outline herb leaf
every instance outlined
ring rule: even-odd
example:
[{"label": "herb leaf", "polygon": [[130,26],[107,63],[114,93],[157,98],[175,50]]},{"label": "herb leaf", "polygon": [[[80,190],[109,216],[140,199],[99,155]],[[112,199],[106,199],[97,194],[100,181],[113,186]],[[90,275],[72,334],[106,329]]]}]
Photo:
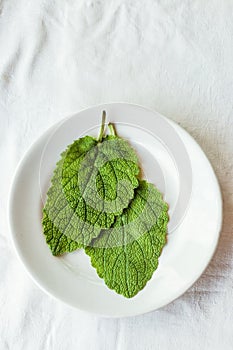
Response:
[{"label": "herb leaf", "polygon": [[58,162],[51,181],[51,186],[47,194],[47,200],[43,212],[43,230],[51,250],[54,255],[59,255],[90,244],[93,238],[97,237],[103,228],[109,228],[114,221],[116,215],[120,215],[125,207],[126,208],[134,195],[134,190],[138,185],[137,177],[139,170],[137,157],[135,153],[126,141],[114,135],[103,137],[104,129],[102,124],[100,135],[98,139],[88,136],[78,139],[68,146],[67,150],[62,153],[60,161]]},{"label": "herb leaf", "polygon": [[96,269],[99,276],[104,279],[105,283],[110,289],[114,289],[117,293],[121,294],[128,298],[135,296],[146,284],[151,278],[158,265],[158,259],[166,242],[166,236],[168,217],[168,206],[163,200],[159,191],[151,184],[141,180],[139,186],[135,191],[135,196],[128,206],[116,220],[111,229],[103,230],[99,236],[93,240],[92,245],[85,249],[86,253],[91,257],[91,263]]}]

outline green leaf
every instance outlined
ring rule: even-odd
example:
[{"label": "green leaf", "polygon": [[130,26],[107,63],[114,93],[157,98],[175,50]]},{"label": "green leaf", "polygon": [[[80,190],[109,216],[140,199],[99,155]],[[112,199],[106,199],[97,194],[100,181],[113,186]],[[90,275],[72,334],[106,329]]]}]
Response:
[{"label": "green leaf", "polygon": [[168,218],[168,206],[163,200],[159,191],[151,184],[149,184],[145,181],[140,181],[139,187],[135,191],[135,197],[130,203],[127,209],[124,210],[122,215],[118,216],[112,228],[102,231],[98,238],[94,239],[91,246],[86,247],[85,251],[91,258],[91,263],[96,269],[99,277],[103,278],[107,286],[112,289],[128,298],[135,296],[146,284],[151,278],[158,265],[158,260],[161,253],[162,249],[166,242],[166,237]]},{"label": "green leaf", "polygon": [[46,236],[46,241],[47,243],[50,247],[53,254],[54,255],[60,255],[66,252],[71,252],[81,247],[80,246],[76,241],[75,241],[60,232],[50,219],[46,211],[44,209],[43,218],[43,222],[44,232]]},{"label": "green leaf", "polygon": [[58,255],[62,254],[90,244],[91,240],[99,235],[101,229],[110,227],[114,221],[116,215],[121,214],[124,208],[126,208],[134,195],[134,190],[138,185],[137,177],[139,170],[137,156],[126,141],[114,135],[103,137],[103,125],[98,139],[88,136],[78,139],[68,146],[66,151],[62,153],[60,161],[58,162],[51,181],[51,186],[47,194],[47,198],[45,206],[43,210],[43,230],[46,237],[46,241],[49,245],[53,254]]}]

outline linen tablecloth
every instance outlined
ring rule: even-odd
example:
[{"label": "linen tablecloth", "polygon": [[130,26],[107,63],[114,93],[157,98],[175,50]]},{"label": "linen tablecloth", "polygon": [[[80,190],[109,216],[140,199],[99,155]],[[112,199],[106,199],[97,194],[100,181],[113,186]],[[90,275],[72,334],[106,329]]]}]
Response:
[{"label": "linen tablecloth", "polygon": [[[183,1],[155,0],[96,0],[91,1],[77,0],[36,0],[0,0],[0,154],[1,174],[0,197],[0,277],[0,350],[61,350],[80,349],[84,350],[169,349],[216,349],[231,350],[233,345],[233,134],[233,1],[201,0]],[[64,117],[92,105],[115,101],[129,102],[143,105],[161,113],[182,125],[200,144],[210,160],[220,181],[224,202],[224,214],[223,227],[217,251],[205,273],[182,297],[162,309],[141,316],[122,319],[106,319],[73,309],[44,294],[31,280],[18,260],[11,243],[7,219],[7,201],[11,180],[17,164],[27,149],[47,128]]]}]

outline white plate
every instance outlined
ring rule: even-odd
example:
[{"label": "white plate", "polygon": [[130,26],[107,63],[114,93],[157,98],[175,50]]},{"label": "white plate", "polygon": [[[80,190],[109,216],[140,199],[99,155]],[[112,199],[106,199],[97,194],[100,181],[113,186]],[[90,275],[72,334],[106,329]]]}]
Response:
[{"label": "white plate", "polygon": [[[115,103],[98,106],[82,111],[51,128],[33,144],[19,165],[13,181],[9,203],[9,219],[13,241],[20,258],[33,279],[43,290],[66,303],[77,308],[102,315],[115,317],[136,315],[160,308],[183,294],[200,276],[209,262],[215,250],[218,241],[222,219],[222,204],[220,190],[216,177],[210,164],[203,152],[191,136],[180,127],[159,114],[135,105]],[[103,108],[107,111],[108,121],[114,122],[119,136],[127,138],[137,150],[144,170],[144,176],[161,190],[170,207],[169,211],[170,219],[168,231],[168,241],[161,256],[158,269],[142,291],[132,299],[127,299],[107,288],[91,266],[88,257],[80,250],[59,258],[52,256],[43,236],[41,226],[41,211],[53,170],[61,152],[74,140],[85,134],[97,136]]]}]

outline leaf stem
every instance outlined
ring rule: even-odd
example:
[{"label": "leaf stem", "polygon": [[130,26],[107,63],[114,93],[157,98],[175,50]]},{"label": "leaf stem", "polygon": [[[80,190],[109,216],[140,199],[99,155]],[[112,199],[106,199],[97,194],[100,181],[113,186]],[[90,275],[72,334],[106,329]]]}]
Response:
[{"label": "leaf stem", "polygon": [[110,123],[108,125],[109,130],[111,135],[116,136],[116,133],[115,129],[114,124]]},{"label": "leaf stem", "polygon": [[99,135],[97,141],[99,142],[103,142],[102,141],[104,134],[105,127],[106,115],[106,111],[103,111],[102,114],[102,119]]}]

